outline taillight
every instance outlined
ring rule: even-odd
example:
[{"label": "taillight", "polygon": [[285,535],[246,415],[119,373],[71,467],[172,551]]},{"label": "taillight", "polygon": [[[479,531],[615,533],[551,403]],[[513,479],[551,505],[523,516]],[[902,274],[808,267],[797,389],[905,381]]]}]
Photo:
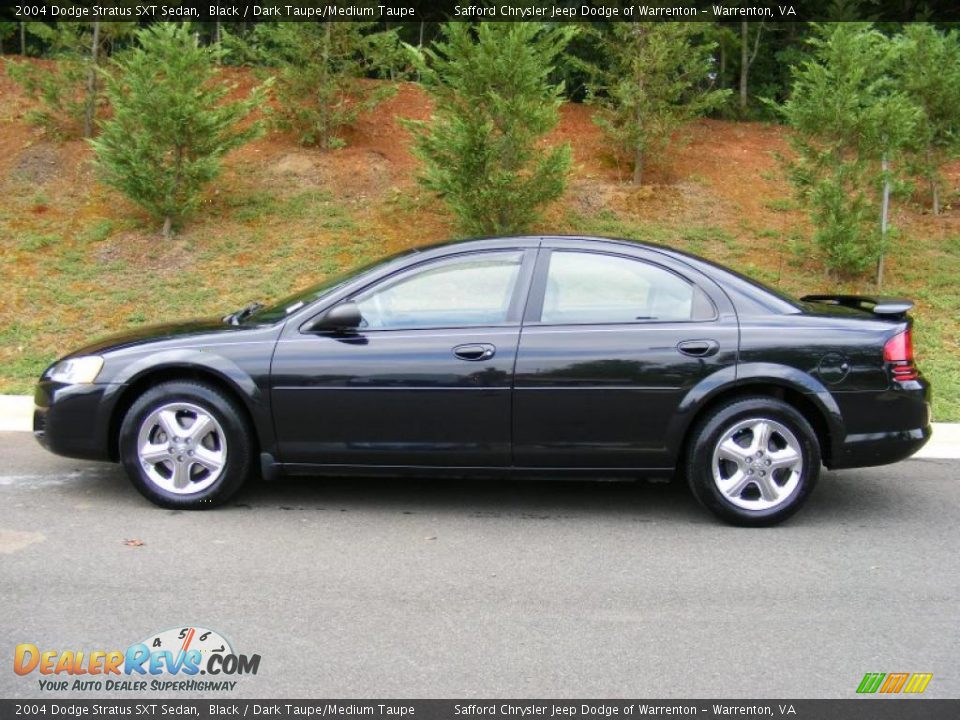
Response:
[{"label": "taillight", "polygon": [[917,380],[919,372],[914,364],[914,359],[911,330],[909,329],[892,337],[885,343],[883,356],[885,362],[890,364],[893,379],[899,381]]}]

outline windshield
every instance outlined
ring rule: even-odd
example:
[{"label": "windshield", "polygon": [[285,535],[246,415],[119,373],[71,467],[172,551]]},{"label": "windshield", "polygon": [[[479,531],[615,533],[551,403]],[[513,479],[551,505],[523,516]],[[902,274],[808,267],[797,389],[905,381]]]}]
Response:
[{"label": "windshield", "polygon": [[408,249],[395,254],[331,276],[318,283],[290,295],[272,304],[265,306],[249,315],[242,321],[246,323],[270,324],[281,320],[318,299],[322,296],[355,279],[377,268],[401,257],[417,252],[415,249]]}]

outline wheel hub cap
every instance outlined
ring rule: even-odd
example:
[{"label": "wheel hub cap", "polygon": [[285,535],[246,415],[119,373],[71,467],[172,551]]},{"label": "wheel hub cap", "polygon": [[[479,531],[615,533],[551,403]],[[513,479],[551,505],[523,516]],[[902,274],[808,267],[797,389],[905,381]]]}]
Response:
[{"label": "wheel hub cap", "polygon": [[803,472],[802,447],[796,436],[785,426],[777,421],[761,418],[755,418],[737,422],[722,435],[714,450],[712,461],[712,472],[715,485],[726,500],[736,506],[748,510],[767,510],[784,504],[797,492]]},{"label": "wheel hub cap", "polygon": [[168,492],[185,495],[198,493],[208,488],[221,477],[226,463],[227,450],[224,432],[217,419],[201,407],[188,403],[177,402],[164,405],[156,409],[145,419],[140,428],[137,445],[139,462],[148,479],[156,486]]}]

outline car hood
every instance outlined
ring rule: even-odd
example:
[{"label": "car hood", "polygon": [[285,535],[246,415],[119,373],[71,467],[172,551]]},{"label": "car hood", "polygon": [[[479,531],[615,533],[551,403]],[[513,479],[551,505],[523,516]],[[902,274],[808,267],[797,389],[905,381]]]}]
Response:
[{"label": "car hood", "polygon": [[245,332],[257,327],[257,325],[232,325],[224,322],[219,318],[210,318],[145,326],[129,330],[102,338],[69,354],[64,357],[101,354],[106,352],[178,338],[194,336],[228,333]]}]

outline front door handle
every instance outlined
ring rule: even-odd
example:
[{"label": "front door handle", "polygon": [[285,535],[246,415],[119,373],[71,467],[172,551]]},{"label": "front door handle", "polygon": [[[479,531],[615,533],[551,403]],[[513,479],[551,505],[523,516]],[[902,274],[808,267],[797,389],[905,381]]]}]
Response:
[{"label": "front door handle", "polygon": [[487,360],[495,356],[496,349],[494,345],[486,343],[475,343],[460,345],[453,348],[453,355],[459,359],[469,361],[478,361]]},{"label": "front door handle", "polygon": [[677,348],[681,353],[693,357],[708,357],[716,354],[719,350],[719,342],[709,339],[702,340],[688,340],[678,343]]}]

